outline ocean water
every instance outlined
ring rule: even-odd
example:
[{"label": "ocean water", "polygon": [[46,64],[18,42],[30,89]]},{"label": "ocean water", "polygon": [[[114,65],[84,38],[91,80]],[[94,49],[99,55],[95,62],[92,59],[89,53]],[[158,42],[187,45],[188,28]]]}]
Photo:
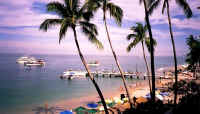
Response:
[{"label": "ocean water", "polygon": [[[96,94],[96,91],[91,82],[88,78],[84,79],[65,80],[61,80],[59,77],[63,72],[69,69],[78,70],[85,70],[80,60],[79,56],[71,55],[29,55],[38,58],[42,58],[46,61],[46,65],[43,67],[34,67],[28,68],[23,65],[16,63],[16,59],[25,55],[21,54],[0,54],[0,114],[20,114],[26,111],[31,111],[34,107],[38,106],[47,102],[49,103],[64,99],[69,99],[78,97],[87,96],[91,94]],[[136,71],[136,65],[139,72],[145,72],[144,61],[142,57],[126,56],[120,56],[119,60],[123,69],[126,71]],[[93,56],[86,56],[86,61],[91,61],[98,60],[101,64],[99,67],[91,68],[93,71],[100,70],[117,70],[114,60],[112,56]],[[100,87],[103,92],[112,91],[117,91],[117,89],[122,83],[120,78],[97,78],[96,80]],[[156,57],[155,59],[156,69],[173,65],[173,57]],[[178,64],[184,64],[184,57],[178,57]],[[132,79],[134,80],[127,79],[127,83],[134,83],[141,80]]]}]

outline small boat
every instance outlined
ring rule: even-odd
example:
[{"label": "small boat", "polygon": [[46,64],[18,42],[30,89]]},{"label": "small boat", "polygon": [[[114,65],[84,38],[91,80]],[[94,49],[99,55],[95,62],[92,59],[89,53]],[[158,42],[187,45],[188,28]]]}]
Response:
[{"label": "small boat", "polygon": [[29,61],[24,63],[25,66],[41,66],[45,65],[45,64],[44,60],[40,59],[36,60],[38,59],[33,59]]},{"label": "small boat", "polygon": [[59,77],[62,79],[68,79],[71,80],[69,79],[80,78],[85,78],[87,73],[88,72],[82,71],[77,71],[69,70],[65,72],[63,72],[63,74]]},{"label": "small boat", "polygon": [[16,62],[20,64],[24,64],[26,66],[43,66],[45,63],[43,59],[37,59],[33,57],[29,57],[23,56],[25,57],[20,57],[19,60],[18,58]]},{"label": "small boat", "polygon": [[29,61],[30,61],[29,57],[23,56],[24,57],[20,57],[19,60],[18,58],[16,62],[20,64],[23,64]]},{"label": "small boat", "polygon": [[97,61],[93,61],[95,62],[90,62],[89,61],[88,66],[99,66],[101,64]]}]

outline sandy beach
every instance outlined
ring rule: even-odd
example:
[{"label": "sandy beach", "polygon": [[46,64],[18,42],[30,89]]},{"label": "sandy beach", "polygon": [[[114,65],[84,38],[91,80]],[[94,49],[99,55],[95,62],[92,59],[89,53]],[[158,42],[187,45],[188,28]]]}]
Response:
[{"label": "sandy beach", "polygon": [[[99,99],[98,94],[93,94],[95,95],[90,95],[85,97],[75,98],[70,100],[66,100],[58,101],[54,104],[51,104],[54,106],[63,107],[64,109],[71,110],[75,108],[81,106],[85,106],[86,108],[86,104],[90,102],[96,102],[100,101],[100,97]],[[129,83],[128,87],[129,85],[129,91],[131,95],[131,98],[136,97],[145,96],[148,92],[149,94],[149,86],[147,82],[147,80],[143,82],[139,82],[135,84],[130,85]],[[125,94],[124,88],[123,91],[121,87],[117,90],[119,91],[114,91],[103,93],[103,94],[106,100],[107,99],[111,99],[115,97],[120,97],[120,94],[124,93]],[[160,80],[157,80],[156,83],[156,87],[160,87],[163,82],[163,84],[170,81],[171,80],[162,80],[162,83],[160,83]]]}]

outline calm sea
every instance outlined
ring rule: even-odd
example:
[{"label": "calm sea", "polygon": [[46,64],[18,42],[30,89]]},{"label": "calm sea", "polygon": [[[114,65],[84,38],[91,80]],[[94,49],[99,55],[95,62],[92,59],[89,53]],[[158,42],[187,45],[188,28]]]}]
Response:
[{"label": "calm sea", "polygon": [[[33,107],[35,107],[45,103],[46,102],[54,102],[58,100],[75,98],[85,96],[96,93],[95,89],[89,79],[75,79],[70,81],[66,80],[60,80],[59,76],[65,71],[68,69],[79,70],[85,70],[80,60],[79,56],[71,55],[28,55],[38,58],[42,58],[46,61],[46,65],[43,67],[35,67],[27,68],[22,65],[16,63],[16,59],[25,55],[21,54],[0,54],[0,114],[20,114],[26,111],[31,111]],[[144,62],[142,57],[126,56],[120,56],[119,60],[123,69],[126,71],[136,71],[136,65],[138,71],[142,72],[146,71],[145,70]],[[98,60],[101,65],[96,68],[92,68],[93,71],[98,70],[110,70],[114,69],[117,70],[115,63],[112,56],[86,56],[87,61],[93,61]],[[115,91],[122,83],[120,78],[98,78],[97,81],[103,92],[106,92],[111,90]],[[156,65],[156,69],[162,67],[173,66],[173,57],[156,57],[155,60]],[[178,63],[183,65],[184,61],[184,57],[178,57]],[[128,80],[127,79],[128,83],[133,83],[140,80]]]}]

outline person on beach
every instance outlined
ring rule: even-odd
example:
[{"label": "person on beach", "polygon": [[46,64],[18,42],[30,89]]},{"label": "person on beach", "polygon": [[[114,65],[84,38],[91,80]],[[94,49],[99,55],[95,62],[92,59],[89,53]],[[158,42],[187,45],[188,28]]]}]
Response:
[{"label": "person on beach", "polygon": [[124,89],[121,85],[120,87],[120,91],[123,92],[124,90]]}]

